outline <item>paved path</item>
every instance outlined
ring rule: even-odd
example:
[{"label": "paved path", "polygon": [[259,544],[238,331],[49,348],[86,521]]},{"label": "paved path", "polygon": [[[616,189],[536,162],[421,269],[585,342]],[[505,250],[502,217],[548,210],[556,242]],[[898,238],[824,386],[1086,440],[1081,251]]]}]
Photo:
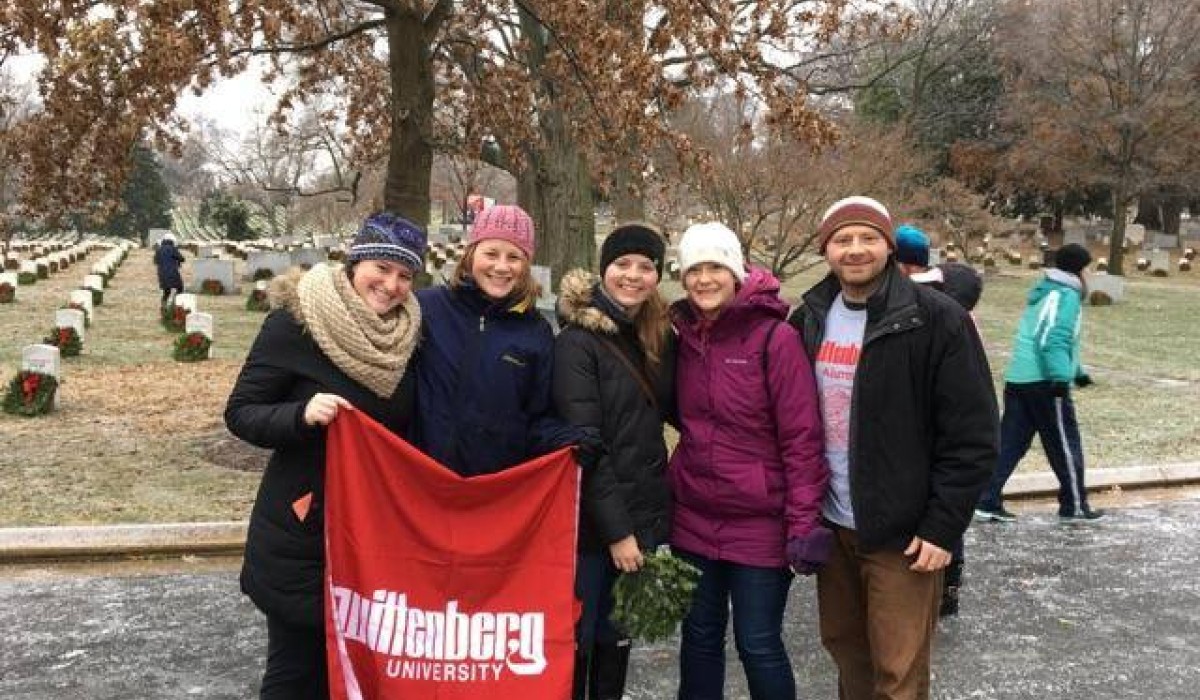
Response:
[{"label": "paved path", "polygon": [[[1200,489],[1187,489],[1180,500],[1123,508],[1095,526],[1061,526],[1044,504],[1027,507],[1016,525],[976,525],[968,535],[968,578],[961,617],[943,623],[936,656],[934,697],[940,699],[1042,700],[1048,698],[1195,700],[1200,680]],[[10,700],[244,698],[254,697],[264,643],[261,616],[236,592],[236,560],[189,557],[166,562],[57,566],[7,566],[0,572],[0,697]],[[803,698],[832,698],[836,695],[830,663],[816,644],[812,580],[800,579],[794,587],[786,629]],[[672,698],[676,676],[674,643],[637,649],[628,697],[635,700]],[[731,656],[728,698],[747,698],[739,667]]]}]

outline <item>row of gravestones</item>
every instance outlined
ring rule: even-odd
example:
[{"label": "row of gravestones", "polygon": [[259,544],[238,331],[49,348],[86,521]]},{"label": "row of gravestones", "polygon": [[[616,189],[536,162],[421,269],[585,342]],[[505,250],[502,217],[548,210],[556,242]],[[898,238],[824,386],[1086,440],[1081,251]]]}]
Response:
[{"label": "row of gravestones", "polygon": [[192,283],[188,289],[193,292],[215,293],[219,289],[221,294],[237,294],[240,289],[239,281],[256,281],[277,276],[294,267],[308,268],[329,260],[329,254],[322,249],[305,248],[292,251],[251,251],[242,265],[244,273],[239,280],[236,271],[236,261],[219,257],[198,257],[192,261],[191,270]]},{"label": "row of gravestones", "polygon": [[5,288],[6,298],[10,301],[16,301],[18,287],[36,284],[38,280],[63,272],[73,264],[83,261],[98,244],[92,243],[85,243],[61,249],[50,250],[42,248],[31,248],[26,251],[37,256],[31,259],[22,259],[13,252],[6,253],[4,267],[0,271],[0,286]]},{"label": "row of gravestones", "polygon": [[[121,242],[112,247],[108,253],[92,267],[92,274],[85,276],[83,288],[71,291],[67,307],[55,311],[54,330],[73,329],[80,341],[84,341],[89,319],[94,319],[94,290],[103,291],[108,280],[113,276],[132,246],[127,242]],[[22,350],[21,373],[32,372],[52,377],[57,385],[61,377],[61,363],[62,353],[57,345],[46,343],[24,346]],[[57,390],[48,408],[52,410],[57,402]]]}]

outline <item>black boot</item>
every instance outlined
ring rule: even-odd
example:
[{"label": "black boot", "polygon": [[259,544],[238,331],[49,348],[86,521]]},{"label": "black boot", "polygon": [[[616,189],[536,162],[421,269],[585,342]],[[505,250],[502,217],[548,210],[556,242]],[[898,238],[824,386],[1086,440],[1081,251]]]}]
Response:
[{"label": "black boot", "polygon": [[956,616],[959,611],[959,592],[961,584],[963,567],[962,561],[955,559],[947,568],[945,572],[943,592],[939,612],[939,617]]},{"label": "black boot", "polygon": [[613,643],[597,644],[594,648],[589,676],[590,700],[621,700],[624,694],[632,640],[628,638],[623,638]]},{"label": "black boot", "polygon": [[575,656],[575,661],[573,677],[572,696],[572,700],[585,700],[587,691],[589,674],[589,665],[591,658],[590,649],[588,650],[577,650]]}]

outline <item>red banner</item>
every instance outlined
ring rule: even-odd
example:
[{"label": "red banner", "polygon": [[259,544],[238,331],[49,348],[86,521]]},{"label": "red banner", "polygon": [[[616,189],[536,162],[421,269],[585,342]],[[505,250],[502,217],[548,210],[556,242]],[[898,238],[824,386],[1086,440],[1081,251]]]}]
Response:
[{"label": "red banner", "polygon": [[326,477],[326,632],[332,700],[452,700],[483,699],[564,700],[570,696],[575,626],[574,577],[579,476],[570,452],[564,449],[497,474],[466,479],[441,466],[358,411],[342,411],[329,428]]}]

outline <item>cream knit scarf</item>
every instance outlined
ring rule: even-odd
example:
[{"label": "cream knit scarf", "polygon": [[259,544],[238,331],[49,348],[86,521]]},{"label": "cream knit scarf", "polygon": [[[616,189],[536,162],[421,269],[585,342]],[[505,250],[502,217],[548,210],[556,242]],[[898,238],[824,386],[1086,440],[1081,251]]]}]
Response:
[{"label": "cream knit scarf", "polygon": [[342,371],[380,397],[386,399],[394,393],[417,343],[421,322],[421,313],[415,295],[410,294],[402,305],[382,317],[370,309],[354,289],[342,265],[318,264],[302,276],[297,286],[298,304],[303,323],[327,357]]}]

